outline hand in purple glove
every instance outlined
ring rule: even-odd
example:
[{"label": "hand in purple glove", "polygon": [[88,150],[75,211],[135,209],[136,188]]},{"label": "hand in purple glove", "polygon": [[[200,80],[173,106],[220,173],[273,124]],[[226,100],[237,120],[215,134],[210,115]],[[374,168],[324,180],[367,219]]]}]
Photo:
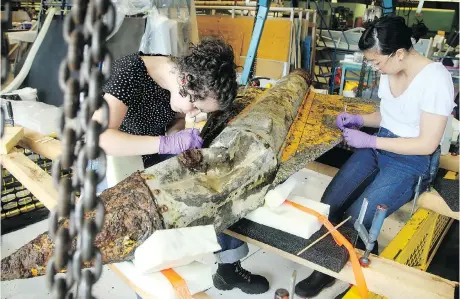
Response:
[{"label": "hand in purple glove", "polygon": [[198,135],[200,134],[199,130],[195,129],[186,129],[169,136],[160,136],[159,154],[179,154],[189,149],[196,148],[201,148],[203,143],[202,138]]},{"label": "hand in purple glove", "polygon": [[361,115],[357,115],[349,114],[345,112],[342,112],[337,116],[336,121],[336,125],[340,130],[344,130],[345,128],[356,127],[362,127],[364,123],[364,119]]},{"label": "hand in purple glove", "polygon": [[376,147],[376,136],[365,133],[358,130],[345,128],[343,131],[343,135],[344,139],[347,143],[349,145],[356,148],[371,148],[375,149]]}]

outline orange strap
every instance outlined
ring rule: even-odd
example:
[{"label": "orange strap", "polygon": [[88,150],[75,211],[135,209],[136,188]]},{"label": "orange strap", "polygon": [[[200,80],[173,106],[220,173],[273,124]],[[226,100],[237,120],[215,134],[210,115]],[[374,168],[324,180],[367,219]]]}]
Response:
[{"label": "orange strap", "polygon": [[368,299],[368,293],[369,293],[363,272],[359,262],[358,257],[351,243],[337,230],[335,228],[324,215],[321,214],[316,211],[288,200],[285,201],[285,202],[302,211],[315,216],[329,230],[335,241],[339,246],[344,246],[348,250],[352,266],[353,271],[358,289],[362,299]]},{"label": "orange strap", "polygon": [[185,281],[177,272],[172,269],[166,269],[161,271],[162,274],[166,277],[173,287],[177,297],[180,299],[193,299],[191,294]]}]

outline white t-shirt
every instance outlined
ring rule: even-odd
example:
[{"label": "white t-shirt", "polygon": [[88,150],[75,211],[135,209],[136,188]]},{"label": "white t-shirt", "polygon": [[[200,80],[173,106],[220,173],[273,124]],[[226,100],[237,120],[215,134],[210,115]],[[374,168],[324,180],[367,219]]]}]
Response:
[{"label": "white t-shirt", "polygon": [[391,92],[388,77],[388,75],[381,74],[378,96],[381,100],[380,108],[381,116],[381,126],[391,131],[395,134],[401,137],[418,137],[420,133],[420,120],[422,111],[445,116],[449,116],[452,112],[455,106],[454,97],[454,88],[451,75],[447,69],[440,63],[430,63],[421,70],[416,76],[405,91],[398,97],[394,97]]}]

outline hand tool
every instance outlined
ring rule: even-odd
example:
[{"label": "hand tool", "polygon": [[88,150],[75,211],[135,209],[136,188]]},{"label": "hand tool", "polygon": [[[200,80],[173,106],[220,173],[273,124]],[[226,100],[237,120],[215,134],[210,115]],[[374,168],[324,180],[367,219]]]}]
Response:
[{"label": "hand tool", "polygon": [[422,177],[420,176],[419,176],[417,184],[415,189],[415,193],[413,201],[413,203],[411,211],[409,218],[414,214],[417,201],[420,194],[421,185],[422,181]]},{"label": "hand tool", "polygon": [[290,287],[291,292],[289,296],[289,299],[294,299],[295,293],[296,278],[297,274],[296,270],[294,270],[291,277],[291,283]]},{"label": "hand tool", "polygon": [[357,231],[359,236],[363,240],[366,249],[364,254],[359,260],[360,264],[366,268],[370,263],[369,256],[375,245],[375,241],[376,241],[380,232],[388,210],[387,206],[383,205],[378,205],[369,231],[368,233],[366,229],[363,224],[363,220],[365,216],[368,205],[368,201],[365,197],[358,218],[355,222],[354,226]]},{"label": "hand tool", "polygon": [[[298,252],[297,255],[300,255],[307,250],[329,235],[330,233],[331,235],[331,231],[329,231],[323,235],[316,240],[310,244],[305,248]],[[336,230],[344,224],[353,217],[350,216],[343,221],[334,227],[334,230]]]}]

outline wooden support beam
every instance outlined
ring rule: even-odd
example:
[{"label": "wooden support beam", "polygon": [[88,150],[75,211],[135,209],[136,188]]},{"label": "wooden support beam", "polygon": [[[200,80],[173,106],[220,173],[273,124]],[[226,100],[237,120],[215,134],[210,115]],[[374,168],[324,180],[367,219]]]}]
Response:
[{"label": "wooden support beam", "polygon": [[459,172],[459,156],[454,156],[450,154],[446,154],[448,155],[441,155],[440,160],[440,168],[442,168],[450,171]]},{"label": "wooden support beam", "polygon": [[[454,293],[457,283],[442,278],[389,260],[371,255],[371,265],[363,270],[367,285],[370,291],[391,298],[420,299],[450,299],[454,298]],[[351,264],[349,261],[339,273],[337,273],[308,261],[300,257],[286,252],[279,249],[231,231],[227,230],[224,232],[243,241],[273,252],[287,259],[334,277],[338,279],[352,284],[356,284]],[[358,255],[362,255],[363,251],[357,250]]]},{"label": "wooden support beam", "polygon": [[[131,280],[122,272],[117,268],[116,264],[112,264],[108,267],[118,276],[143,299],[162,299],[150,295],[150,294],[141,289]],[[193,296],[194,299],[211,299],[211,297],[204,292],[201,292],[194,295]]]},{"label": "wooden support beam", "polygon": [[308,163],[305,168],[309,169],[316,172],[332,177],[334,177],[339,170],[339,169],[325,164],[314,161],[309,163]]},{"label": "wooden support beam", "polygon": [[[418,206],[435,212],[439,214],[447,216],[454,219],[460,220],[460,213],[452,211],[446,203],[444,199],[435,191],[425,192],[421,194],[417,201]],[[339,169],[334,167],[330,166],[317,162],[311,162],[306,165],[306,168],[314,171],[331,177],[335,176]]]},{"label": "wooden support beam", "polygon": [[18,144],[22,147],[26,148],[37,154],[41,155],[51,160],[57,159],[61,153],[61,143],[60,141],[43,135],[35,131],[25,128],[24,131],[24,136]]},{"label": "wooden support beam", "polygon": [[417,203],[418,206],[435,212],[439,214],[447,216],[454,219],[460,220],[460,213],[452,211],[443,198],[435,191],[426,192],[421,195],[418,200]]},{"label": "wooden support beam", "polygon": [[58,192],[53,185],[51,176],[23,154],[19,152],[13,152],[6,155],[1,155],[1,162],[4,168],[5,168],[19,181],[41,202],[50,210],[54,208],[57,204],[58,196]]},{"label": "wooden support beam", "polygon": [[1,154],[6,154],[10,152],[24,136],[24,129],[21,127],[5,127],[5,130],[4,135],[1,139],[0,144],[1,142],[0,153]]}]

